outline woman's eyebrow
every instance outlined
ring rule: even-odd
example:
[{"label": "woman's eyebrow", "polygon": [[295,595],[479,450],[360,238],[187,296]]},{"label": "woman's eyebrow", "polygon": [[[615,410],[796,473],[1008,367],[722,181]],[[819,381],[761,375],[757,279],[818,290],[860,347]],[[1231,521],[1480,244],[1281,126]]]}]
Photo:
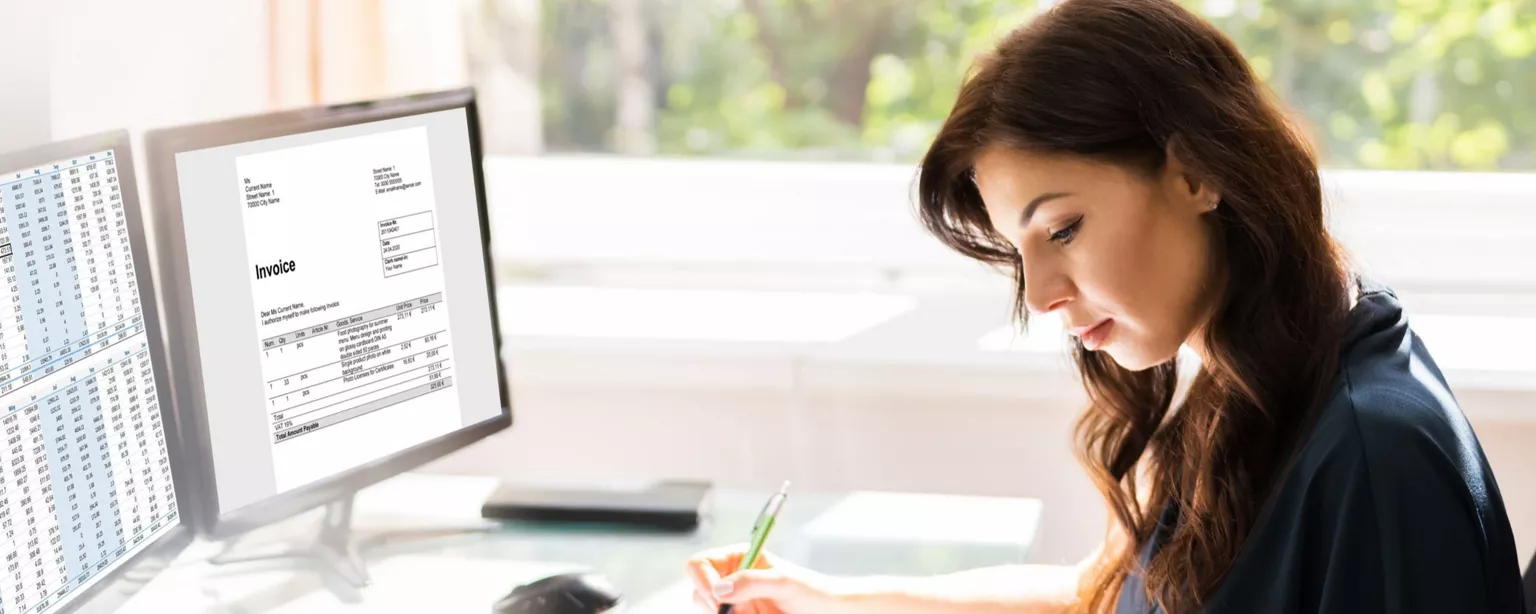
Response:
[{"label": "woman's eyebrow", "polygon": [[1069,196],[1072,193],[1058,192],[1050,192],[1035,197],[1023,210],[1020,219],[1020,227],[1027,227],[1037,208],[1042,204],[1053,199]]}]

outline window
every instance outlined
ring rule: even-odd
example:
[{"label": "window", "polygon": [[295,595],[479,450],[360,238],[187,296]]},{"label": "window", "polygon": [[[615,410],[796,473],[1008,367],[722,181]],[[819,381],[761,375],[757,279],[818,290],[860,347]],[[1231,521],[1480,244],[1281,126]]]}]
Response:
[{"label": "window", "polygon": [[[545,0],[533,11],[484,10],[489,31],[538,31],[537,59],[513,53],[500,56],[537,75],[543,151],[908,162],[918,159],[949,109],[971,56],[1041,9],[1036,2],[1008,0]],[[1536,170],[1536,106],[1520,103],[1536,96],[1536,13],[1528,2],[1508,0],[1206,0],[1187,3],[1234,38],[1263,79],[1306,121],[1327,167],[1350,169],[1447,170]]]}]

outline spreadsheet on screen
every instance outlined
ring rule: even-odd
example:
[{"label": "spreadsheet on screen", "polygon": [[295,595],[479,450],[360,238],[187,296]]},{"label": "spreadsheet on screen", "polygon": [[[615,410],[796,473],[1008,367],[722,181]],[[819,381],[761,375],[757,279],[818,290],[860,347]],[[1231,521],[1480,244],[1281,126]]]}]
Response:
[{"label": "spreadsheet on screen", "polygon": [[136,269],[148,264],[134,261],[114,151],[106,150],[23,169],[0,168],[0,375],[0,591],[0,614],[51,612],[178,524],[177,507]]}]

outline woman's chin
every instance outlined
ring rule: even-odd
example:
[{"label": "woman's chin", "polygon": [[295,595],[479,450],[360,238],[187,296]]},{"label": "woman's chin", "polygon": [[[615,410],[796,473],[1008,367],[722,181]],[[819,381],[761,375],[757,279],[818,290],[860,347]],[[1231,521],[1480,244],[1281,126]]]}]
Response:
[{"label": "woman's chin", "polygon": [[1134,344],[1110,343],[1098,350],[1109,355],[1114,362],[1123,369],[1134,372],[1142,371],[1166,363],[1177,355],[1177,347],[1171,352],[1163,352],[1149,351],[1149,348],[1135,346]]}]

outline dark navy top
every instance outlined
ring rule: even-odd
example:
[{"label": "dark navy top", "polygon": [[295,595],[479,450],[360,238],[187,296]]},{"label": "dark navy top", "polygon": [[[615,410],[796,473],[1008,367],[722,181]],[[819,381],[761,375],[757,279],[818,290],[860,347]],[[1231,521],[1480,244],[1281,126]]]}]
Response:
[{"label": "dark navy top", "polygon": [[[1341,369],[1334,388],[1266,514],[1262,514],[1232,568],[1205,605],[1206,614],[1326,613],[1331,614],[1525,614],[1518,558],[1501,495],[1478,440],[1423,343],[1413,331],[1394,292],[1367,280],[1351,313],[1341,349]],[[1161,614],[1163,610],[1147,603],[1142,578],[1133,573],[1125,579],[1116,614]],[[1154,535],[1141,549],[1144,564],[1168,536],[1179,510],[1172,502],[1165,507]]]}]

